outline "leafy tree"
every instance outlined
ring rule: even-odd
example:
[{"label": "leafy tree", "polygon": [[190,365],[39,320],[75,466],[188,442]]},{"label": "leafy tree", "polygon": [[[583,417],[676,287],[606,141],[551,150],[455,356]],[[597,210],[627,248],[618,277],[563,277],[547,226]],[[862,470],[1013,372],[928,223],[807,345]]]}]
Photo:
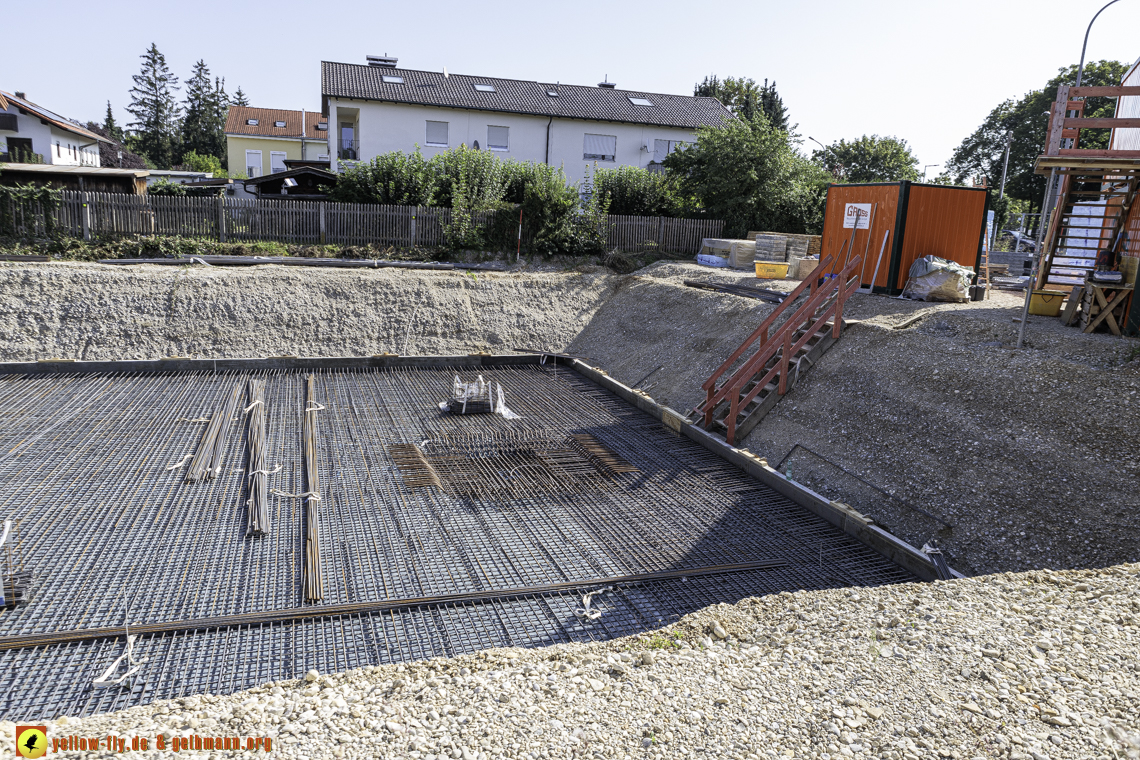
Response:
[{"label": "leafy tree", "polygon": [[[145,158],[130,151],[120,142],[107,143],[99,142],[100,167],[132,169],[139,169],[154,168],[148,166]],[[107,129],[105,124],[101,125],[95,122],[88,122],[86,126],[88,130],[111,140],[117,140]],[[122,132],[120,128],[119,132],[119,139],[122,139]]]},{"label": "leafy tree", "polygon": [[117,125],[114,116],[110,101],[108,99],[107,104],[107,109],[103,126],[103,131],[102,135],[119,143],[123,142],[124,136],[122,128]]},{"label": "leafy tree", "polygon": [[767,118],[770,125],[777,129],[788,130],[788,117],[786,108],[776,90],[776,83],[765,80],[763,86],[758,86],[754,79],[727,77],[723,81],[714,75],[709,75],[694,87],[694,96],[715,97],[735,114],[750,120],[757,112],[763,112]]},{"label": "leafy tree", "polygon": [[725,234],[730,237],[743,237],[748,230],[781,231],[799,233],[817,231],[821,225],[824,195],[829,177],[822,169],[798,154],[794,139],[785,131],[773,128],[762,113],[751,120],[731,120],[721,127],[698,127],[696,143],[667,157],[663,166],[678,178],[678,187],[683,195],[697,199],[708,217],[725,220]]},{"label": "leafy tree", "polygon": [[917,170],[919,159],[913,155],[906,141],[893,137],[865,136],[850,142],[839,140],[824,150],[815,150],[811,158],[840,181],[845,183],[890,182],[905,180],[916,181],[921,176]]},{"label": "leafy tree", "polygon": [[135,84],[130,91],[132,100],[128,109],[137,120],[128,126],[133,129],[137,151],[143,154],[161,168],[170,168],[177,153],[179,109],[175,96],[179,79],[170,72],[164,57],[153,42],[149,49],[141,56],[143,63],[140,73],[132,77]]},{"label": "leafy tree", "polygon": [[776,83],[773,79],[771,86],[766,78],[760,92],[760,106],[771,125],[777,129],[788,131],[795,128],[789,127],[788,115],[786,107],[776,89]]},{"label": "leafy tree", "polygon": [[[1059,69],[1059,74],[1047,82],[1042,90],[1031,91],[1017,100],[1009,99],[996,106],[978,128],[958,146],[947,165],[948,171],[960,182],[971,176],[985,175],[992,186],[1000,184],[1007,134],[1012,133],[1005,194],[1026,201],[1039,208],[1044,193],[1046,177],[1034,174],[1035,161],[1044,149],[1049,112],[1056,98],[1057,89],[1061,84],[1075,85],[1077,65]],[[1119,85],[1129,66],[1117,61],[1100,61],[1086,64],[1082,79],[1082,86],[1108,86]],[[1087,98],[1083,116],[1091,118],[1104,118],[1113,116],[1116,100],[1107,98]],[[1082,130],[1080,148],[1107,148],[1108,130]]]},{"label": "leafy tree", "polygon": [[246,95],[243,91],[240,86],[239,86],[235,93],[233,98],[230,104],[236,106],[244,106],[248,107],[250,103]]},{"label": "leafy tree", "polygon": [[200,154],[194,151],[190,151],[183,154],[182,158],[181,167],[185,170],[199,172],[211,172],[214,178],[223,178],[227,177],[227,173],[222,166],[221,161],[217,156],[205,154]]},{"label": "leafy tree", "polygon": [[212,82],[209,69],[202,59],[195,64],[192,77],[185,82],[186,96],[184,102],[184,115],[181,132],[181,150],[204,156],[214,156],[220,161],[226,157],[225,116],[228,105],[220,80],[215,78]]}]

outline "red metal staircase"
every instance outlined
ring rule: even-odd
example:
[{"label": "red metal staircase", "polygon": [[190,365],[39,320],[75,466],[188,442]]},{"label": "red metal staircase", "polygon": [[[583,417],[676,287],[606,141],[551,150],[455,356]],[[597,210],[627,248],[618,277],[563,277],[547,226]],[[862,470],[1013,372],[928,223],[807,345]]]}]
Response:
[{"label": "red metal staircase", "polygon": [[[839,337],[844,326],[842,312],[846,301],[859,286],[858,273],[862,257],[856,256],[847,263],[838,275],[820,281],[833,260],[830,255],[823,259],[813,273],[798,286],[703,384],[707,399],[694,409],[706,430],[723,434],[728,444],[733,444],[752,430],[783,395],[793,387],[804,369],[811,366]],[[808,297],[777,326],[776,322],[798,302],[806,289]],[[720,379],[736,367],[725,380]]]}]

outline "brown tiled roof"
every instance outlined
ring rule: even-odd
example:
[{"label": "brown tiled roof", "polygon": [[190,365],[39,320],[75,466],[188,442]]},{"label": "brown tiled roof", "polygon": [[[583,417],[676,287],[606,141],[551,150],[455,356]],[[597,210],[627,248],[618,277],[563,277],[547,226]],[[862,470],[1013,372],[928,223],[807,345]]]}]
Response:
[{"label": "brown tiled roof", "polygon": [[[378,67],[323,61],[322,66],[322,98],[325,103],[329,97],[395,102],[525,114],[675,127],[719,126],[733,115],[715,98],[653,93],[648,92],[453,74],[446,77],[440,72]],[[475,84],[494,86],[494,93],[475,90]],[[384,76],[401,78],[401,82],[384,81]],[[649,101],[651,106],[635,102],[643,99]]]},{"label": "brown tiled roof", "polygon": [[[228,109],[225,131],[228,135],[264,136],[300,138],[302,111],[281,109],[259,108],[244,106],[232,106]],[[325,139],[328,135],[327,130],[317,130],[317,123],[327,123],[327,118],[314,111],[305,111],[306,126],[305,139]],[[285,121],[285,127],[274,127],[276,121]],[[256,119],[259,123],[253,126],[246,122],[251,119]]]}]

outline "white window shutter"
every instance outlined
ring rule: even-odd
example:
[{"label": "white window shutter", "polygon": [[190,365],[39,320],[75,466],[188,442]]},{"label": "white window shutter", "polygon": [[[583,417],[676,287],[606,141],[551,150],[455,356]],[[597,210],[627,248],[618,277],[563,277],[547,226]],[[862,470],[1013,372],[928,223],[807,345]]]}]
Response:
[{"label": "white window shutter", "polygon": [[599,157],[597,160],[602,160],[613,161],[616,155],[616,136],[590,134],[586,134],[584,142],[584,155],[586,158]]},{"label": "white window shutter", "polygon": [[448,122],[432,121],[427,121],[427,137],[426,141],[429,145],[448,146]]},{"label": "white window shutter", "polygon": [[654,162],[659,163],[663,162],[670,152],[670,141],[657,139],[654,142]]},{"label": "white window shutter", "polygon": [[509,128],[501,126],[488,126],[488,136],[487,141],[488,149],[493,150],[509,150]]}]

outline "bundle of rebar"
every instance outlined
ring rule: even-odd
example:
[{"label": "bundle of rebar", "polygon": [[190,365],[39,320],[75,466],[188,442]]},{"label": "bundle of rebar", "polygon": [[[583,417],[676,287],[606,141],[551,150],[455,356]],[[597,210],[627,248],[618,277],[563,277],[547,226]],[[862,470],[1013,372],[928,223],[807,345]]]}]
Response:
[{"label": "bundle of rebar", "polygon": [[432,487],[442,488],[438,474],[417,445],[413,444],[394,444],[388,448],[389,455],[401,473],[404,484],[410,489]]},{"label": "bundle of rebar", "polygon": [[323,581],[321,571],[318,524],[318,506],[320,502],[318,470],[316,412],[324,408],[315,402],[315,377],[311,374],[307,378],[307,391],[303,425],[303,437],[305,453],[305,473],[306,479],[305,496],[305,568],[303,580],[306,601],[320,601],[323,597]]},{"label": "bundle of rebar", "polygon": [[266,422],[265,391],[266,384],[265,380],[251,379],[249,383],[249,392],[250,404],[247,409],[248,485],[249,497],[247,501],[247,535],[268,535],[270,524],[267,503],[267,482],[268,474],[266,458]]},{"label": "bundle of rebar", "polygon": [[611,474],[636,473],[640,470],[611,450],[590,434],[574,434],[569,436],[570,443],[580,450],[597,466],[604,471]]},{"label": "bundle of rebar", "polygon": [[221,472],[222,457],[225,446],[225,435],[237,409],[242,391],[242,385],[239,381],[234,387],[223,408],[217,411],[211,419],[192,459],[185,481],[190,484],[214,478]]}]

